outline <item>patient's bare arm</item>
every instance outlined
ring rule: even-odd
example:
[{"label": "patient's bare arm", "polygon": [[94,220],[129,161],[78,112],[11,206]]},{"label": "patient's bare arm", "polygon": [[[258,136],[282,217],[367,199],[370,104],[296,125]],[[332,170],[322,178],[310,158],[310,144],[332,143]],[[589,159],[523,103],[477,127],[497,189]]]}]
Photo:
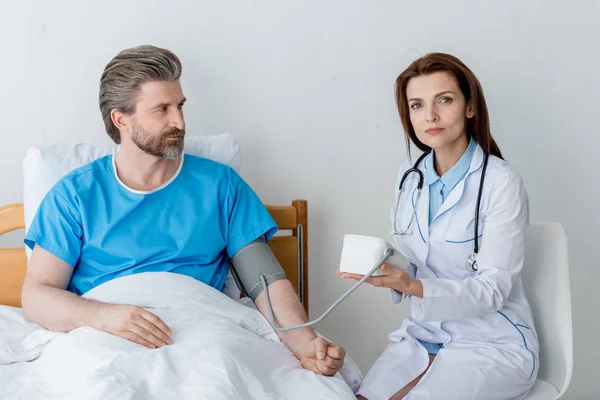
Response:
[{"label": "patient's bare arm", "polygon": [[[277,332],[281,339],[302,363],[302,367],[322,375],[333,375],[343,366],[345,354],[344,349],[338,345],[327,341],[323,338],[317,336],[312,328],[307,327],[284,332]],[[307,315],[294,290],[288,279],[274,282],[268,286],[269,294],[277,324],[284,327],[308,322]],[[256,298],[255,303],[260,312],[269,320],[269,313],[263,291]]]},{"label": "patient's bare arm", "polygon": [[42,248],[36,245],[31,256],[22,292],[22,303],[24,314],[26,319],[50,330],[66,332],[82,326],[87,326],[119,336],[150,348],[156,348],[172,343],[170,338],[171,332],[167,325],[155,315],[137,306],[110,304],[84,299],[66,290],[71,277],[73,267]]}]

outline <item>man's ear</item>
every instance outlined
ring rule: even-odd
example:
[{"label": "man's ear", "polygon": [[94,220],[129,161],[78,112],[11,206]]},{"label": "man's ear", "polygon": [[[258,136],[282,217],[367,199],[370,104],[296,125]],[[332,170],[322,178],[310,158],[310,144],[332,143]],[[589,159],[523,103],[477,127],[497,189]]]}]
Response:
[{"label": "man's ear", "polygon": [[126,114],[119,110],[115,109],[114,108],[111,112],[111,119],[114,125],[121,131],[127,131],[131,123],[131,116]]}]

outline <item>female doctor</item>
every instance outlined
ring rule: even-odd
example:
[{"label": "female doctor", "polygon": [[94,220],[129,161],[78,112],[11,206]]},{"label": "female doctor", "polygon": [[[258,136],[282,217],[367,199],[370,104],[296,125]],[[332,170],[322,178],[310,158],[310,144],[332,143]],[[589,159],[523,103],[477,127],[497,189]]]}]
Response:
[{"label": "female doctor", "polygon": [[[409,269],[401,270],[384,263],[380,268],[388,275],[371,277],[366,281],[374,286],[391,288],[393,304],[409,299],[411,313],[399,329],[390,335],[390,343],[366,375],[358,394],[358,399],[379,400],[395,399],[494,400],[523,399],[531,389],[538,371],[538,342],[529,305],[525,295],[520,275],[524,263],[525,231],[529,223],[528,197],[521,176],[503,157],[490,132],[487,107],[481,86],[474,74],[456,56],[434,53],[414,61],[396,80],[396,100],[409,147],[409,140],[425,154],[415,162],[411,160],[401,168],[396,186],[396,198],[392,212],[393,245],[410,261]],[[337,272],[346,278],[361,279],[361,275]]]}]

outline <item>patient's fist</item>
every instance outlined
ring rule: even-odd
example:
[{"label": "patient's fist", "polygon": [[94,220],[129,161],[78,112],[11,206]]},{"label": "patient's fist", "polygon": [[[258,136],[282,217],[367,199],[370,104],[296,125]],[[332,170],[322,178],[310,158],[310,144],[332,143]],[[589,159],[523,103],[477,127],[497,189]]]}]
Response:
[{"label": "patient's fist", "polygon": [[317,337],[310,343],[310,347],[306,353],[300,359],[303,368],[322,375],[331,376],[335,375],[342,367],[344,363],[345,351],[342,347],[334,343],[329,342],[322,337]]},{"label": "patient's fist", "polygon": [[158,348],[173,343],[170,338],[172,333],[168,326],[157,316],[137,306],[129,305],[104,304],[98,311],[95,327],[98,329],[140,344],[150,348]]}]

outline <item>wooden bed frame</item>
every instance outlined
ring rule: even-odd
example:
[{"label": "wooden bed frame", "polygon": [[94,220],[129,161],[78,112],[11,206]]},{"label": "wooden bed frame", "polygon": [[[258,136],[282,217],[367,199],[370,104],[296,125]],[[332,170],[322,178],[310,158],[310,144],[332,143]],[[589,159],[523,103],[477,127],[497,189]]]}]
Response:
[{"label": "wooden bed frame", "polygon": [[[271,249],[285,271],[287,277],[295,288],[300,300],[308,313],[308,248],[307,225],[307,200],[294,200],[291,205],[266,205],[267,209],[277,224],[282,234],[273,237],[269,242]],[[27,264],[27,260],[24,247],[18,248],[6,248],[0,249],[0,305],[5,305],[17,307],[21,307],[21,290],[25,275]],[[18,203],[0,207],[0,235],[12,231],[24,228],[24,209],[23,204]],[[285,231],[291,231],[287,236]]]}]

